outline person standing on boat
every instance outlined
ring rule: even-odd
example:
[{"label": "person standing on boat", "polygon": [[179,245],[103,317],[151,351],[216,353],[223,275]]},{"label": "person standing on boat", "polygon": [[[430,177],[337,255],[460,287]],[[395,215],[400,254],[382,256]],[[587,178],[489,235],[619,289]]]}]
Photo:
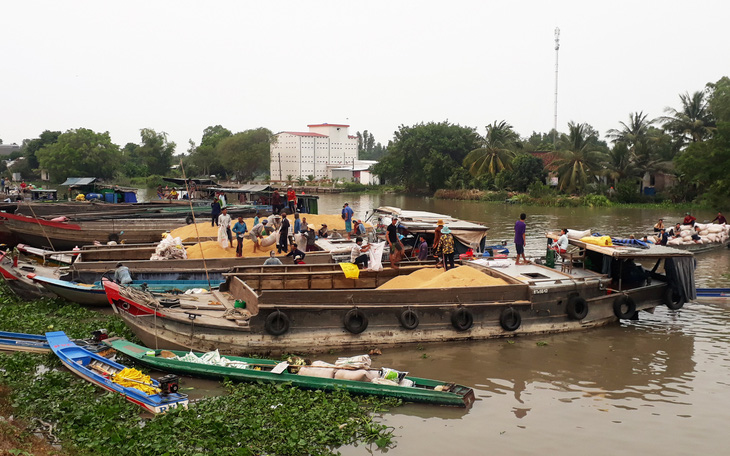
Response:
[{"label": "person standing on boat", "polygon": [[295,213],[296,211],[296,205],[297,199],[296,194],[292,187],[290,186],[289,185],[287,192],[287,202],[290,213]]},{"label": "person standing on boat", "polygon": [[307,234],[309,230],[308,222],[307,221],[306,217],[302,217],[302,221],[300,225],[300,233],[305,234]]},{"label": "person standing on boat", "polygon": [[718,224],[726,224],[727,222],[726,218],[725,218],[721,212],[718,212],[717,216],[709,223],[713,223],[717,221]]},{"label": "person standing on boat", "polygon": [[253,226],[255,226],[259,224],[259,212],[257,211],[254,217],[253,222]]},{"label": "person standing on boat", "polygon": [[253,252],[256,253],[259,247],[259,239],[264,237],[267,232],[266,226],[269,220],[265,219],[260,222],[262,223],[257,224],[251,229],[250,234],[251,239],[253,243]]},{"label": "person standing on boat", "polygon": [[242,257],[242,253],[244,237],[246,232],[248,231],[247,226],[242,216],[239,216],[237,221],[232,230],[236,235],[237,242],[236,255],[238,257]]},{"label": "person standing on boat", "polygon": [[566,253],[569,244],[569,240],[567,234],[567,228],[561,229],[561,234],[559,238],[551,244],[551,248],[557,252],[558,254],[562,254]]},{"label": "person standing on boat", "polygon": [[[232,234],[230,226],[231,222],[231,216],[227,212],[227,208],[223,208],[218,220],[219,229],[218,240],[224,248],[227,248],[228,246],[233,244]],[[228,244],[226,246],[224,241],[227,237]]]},{"label": "person standing on boat", "polygon": [[288,248],[288,243],[290,224],[289,220],[287,218],[287,214],[284,210],[280,213],[281,217],[281,225],[279,231],[279,237],[277,247],[278,253],[287,252]]},{"label": "person standing on boat", "polygon": [[424,261],[427,259],[428,255],[428,245],[423,235],[418,238],[420,242],[417,251],[417,259],[420,261]]},{"label": "person standing on boat", "polygon": [[436,248],[437,253],[441,256],[445,271],[455,268],[454,257],[454,239],[448,226],[444,226],[441,231],[441,235],[438,246]]},{"label": "person standing on boat", "polygon": [[314,228],[309,227],[305,234],[306,236],[306,246],[305,250],[308,252],[317,250],[316,249],[315,242],[317,237]]},{"label": "person standing on boat", "polygon": [[293,233],[295,234],[300,233],[301,229],[301,222],[299,213],[295,213],[294,216],[294,224]]},{"label": "person standing on boat", "polygon": [[348,202],[344,203],[341,215],[343,220],[345,221],[345,229],[348,234],[348,239],[352,230],[352,218],[355,212],[350,208]]},{"label": "person standing on boat", "polygon": [[275,253],[272,249],[269,253],[269,258],[265,260],[264,265],[282,265],[282,263],[280,259],[275,257]]},{"label": "person standing on boat", "polygon": [[654,230],[654,232],[659,232],[663,229],[665,228],[663,221],[663,219],[659,219],[657,224],[655,224],[653,228]]},{"label": "person standing on boat", "polygon": [[389,254],[391,266],[393,268],[397,268],[403,251],[403,246],[398,236],[398,227],[397,229],[398,219],[393,216],[391,224],[387,228],[387,234],[386,239],[388,243],[390,250]]},{"label": "person standing on boat", "polygon": [[124,266],[120,261],[116,266],[116,268],[113,279],[115,283],[123,285],[127,285],[132,283],[133,281],[130,274],[128,267]]},{"label": "person standing on boat", "polygon": [[211,204],[211,227],[218,225],[218,219],[221,213],[221,206],[217,196],[216,196]]},{"label": "person standing on boat", "polygon": [[281,196],[278,191],[279,190],[274,190],[271,201],[273,213],[277,215],[280,211],[282,207],[281,200]]},{"label": "person standing on boat", "polygon": [[526,222],[525,224],[526,217],[526,213],[521,213],[520,218],[515,224],[514,230],[515,232],[515,236],[514,240],[516,248],[517,256],[515,265],[520,265],[520,255],[523,260],[523,264],[527,264],[527,261],[525,257],[524,250],[526,242]]}]

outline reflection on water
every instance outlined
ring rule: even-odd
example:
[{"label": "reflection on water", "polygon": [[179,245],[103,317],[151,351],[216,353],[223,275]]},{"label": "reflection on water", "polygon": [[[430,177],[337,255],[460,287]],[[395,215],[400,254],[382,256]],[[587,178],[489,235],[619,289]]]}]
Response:
[{"label": "reflection on water", "polygon": [[[730,303],[721,304],[696,302],[677,312],[657,307],[655,314],[642,313],[641,320],[580,332],[500,340],[428,345],[387,350],[373,363],[410,371],[413,375],[452,381],[474,387],[478,400],[469,411],[410,403],[383,416],[383,423],[396,427],[397,447],[390,454],[547,454],[582,455],[587,453],[612,455],[657,454],[726,454],[730,439],[726,426],[730,417]],[[336,212],[347,200],[361,218],[370,208],[388,204],[408,209],[434,211],[490,225],[490,238],[496,241],[513,238],[513,226],[521,211],[528,213],[528,256],[544,255],[544,231],[566,227],[592,230],[622,236],[645,234],[660,217],[671,222],[681,216],[665,209],[547,208],[439,200],[392,195],[324,195],[320,200],[320,212]],[[698,255],[697,277],[698,287],[730,287],[730,251],[722,249]],[[340,449],[345,456],[370,453],[365,447]],[[698,220],[711,219],[714,214],[698,211]]]}]

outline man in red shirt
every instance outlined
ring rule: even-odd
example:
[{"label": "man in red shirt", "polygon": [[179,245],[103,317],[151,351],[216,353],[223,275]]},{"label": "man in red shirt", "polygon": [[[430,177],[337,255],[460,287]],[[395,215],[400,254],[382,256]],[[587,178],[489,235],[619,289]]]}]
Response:
[{"label": "man in red shirt", "polygon": [[292,214],[296,212],[296,196],[295,192],[291,186],[289,186],[287,192],[287,202],[289,209],[290,213],[292,213]]},{"label": "man in red shirt", "polygon": [[696,219],[696,218],[690,215],[690,212],[687,212],[683,222],[684,225],[689,225],[694,226]]}]

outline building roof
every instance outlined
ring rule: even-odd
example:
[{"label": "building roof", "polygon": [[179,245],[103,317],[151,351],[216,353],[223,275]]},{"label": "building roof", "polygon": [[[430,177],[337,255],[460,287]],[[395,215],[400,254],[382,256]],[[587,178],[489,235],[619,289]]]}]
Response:
[{"label": "building roof", "polygon": [[535,152],[530,152],[530,154],[542,160],[544,168],[550,171],[554,171],[558,168],[553,163],[558,157],[556,153],[552,151],[533,151]]},{"label": "building roof", "polygon": [[90,185],[96,181],[96,177],[86,177],[82,178],[74,177],[75,178],[69,177],[66,181],[59,185],[66,186],[79,186]]},{"label": "building roof", "polygon": [[311,132],[302,132],[282,131],[284,132],[280,132],[280,134],[283,133],[289,134],[297,136],[314,137],[327,137],[329,136],[323,134]]},{"label": "building roof", "polygon": [[316,124],[306,125],[311,128],[312,127],[348,127],[351,125],[339,124],[332,124],[325,123],[321,124]]}]

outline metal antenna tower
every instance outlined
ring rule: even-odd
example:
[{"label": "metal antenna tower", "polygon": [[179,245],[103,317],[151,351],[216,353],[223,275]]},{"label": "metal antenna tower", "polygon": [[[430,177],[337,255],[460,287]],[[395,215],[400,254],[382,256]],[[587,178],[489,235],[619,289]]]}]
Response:
[{"label": "metal antenna tower", "polygon": [[557,26],[554,31],[555,43],[555,91],[554,114],[554,123],[553,140],[554,146],[556,149],[557,137],[557,130],[558,122],[557,124],[558,108],[558,56],[560,45],[560,30]]}]

